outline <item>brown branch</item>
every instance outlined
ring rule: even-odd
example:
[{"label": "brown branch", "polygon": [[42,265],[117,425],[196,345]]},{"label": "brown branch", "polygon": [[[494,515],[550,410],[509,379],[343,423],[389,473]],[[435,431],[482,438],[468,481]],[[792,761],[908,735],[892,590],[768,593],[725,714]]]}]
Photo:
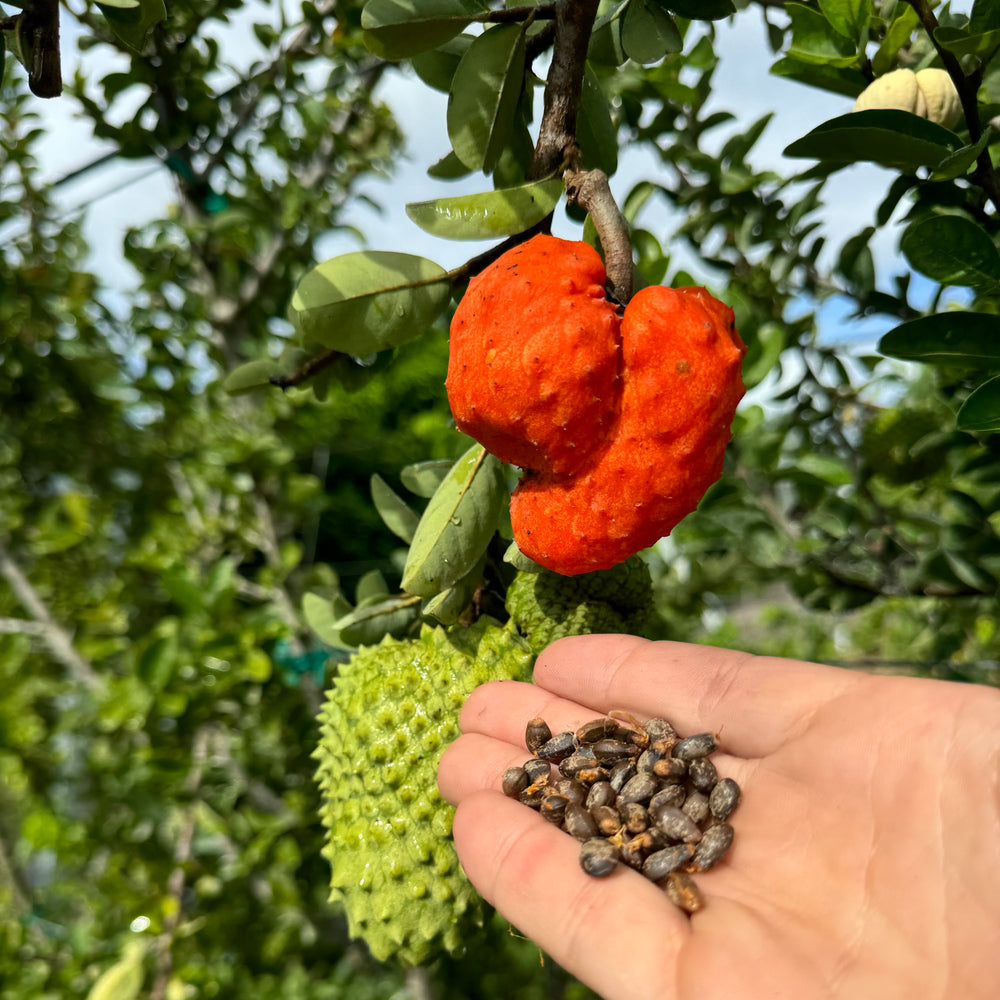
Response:
[{"label": "brown branch", "polygon": [[548,4],[535,7],[531,6],[522,6],[490,11],[471,19],[475,22],[486,23],[519,23],[534,20],[551,20],[556,18],[556,9],[555,4]]},{"label": "brown branch", "polygon": [[632,296],[633,274],[633,260],[628,225],[617,205],[611,192],[606,174],[599,170],[568,170],[565,175],[567,197],[590,213],[604,250],[607,273],[615,298],[626,305]]}]

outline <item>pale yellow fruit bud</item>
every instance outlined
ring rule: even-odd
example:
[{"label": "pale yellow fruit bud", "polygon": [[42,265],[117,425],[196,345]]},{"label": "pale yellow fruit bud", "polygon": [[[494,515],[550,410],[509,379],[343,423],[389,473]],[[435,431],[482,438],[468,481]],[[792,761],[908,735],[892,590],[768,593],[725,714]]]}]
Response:
[{"label": "pale yellow fruit bud", "polygon": [[918,85],[916,75],[911,69],[898,69],[883,75],[872,82],[858,97],[854,107],[854,111],[878,109],[886,110],[895,109],[906,111],[925,117],[927,112],[927,104],[921,89]]},{"label": "pale yellow fruit bud", "polygon": [[921,69],[915,74],[918,87],[925,99],[927,107],[926,118],[947,128],[951,128],[962,116],[961,102],[956,88],[947,70],[936,68]]}]

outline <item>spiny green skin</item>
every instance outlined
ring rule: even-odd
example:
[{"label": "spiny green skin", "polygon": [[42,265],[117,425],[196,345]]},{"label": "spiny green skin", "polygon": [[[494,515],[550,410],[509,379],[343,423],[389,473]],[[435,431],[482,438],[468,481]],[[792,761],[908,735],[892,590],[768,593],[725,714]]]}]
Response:
[{"label": "spiny green skin", "polygon": [[352,936],[364,938],[375,958],[422,965],[443,951],[461,953],[467,935],[483,925],[486,906],[461,871],[451,839],[452,808],[439,797],[435,774],[441,753],[459,734],[458,713],[468,694],[478,685],[496,679],[529,680],[533,658],[523,640],[511,629],[485,617],[469,628],[424,628],[419,639],[401,641],[386,637],[379,645],[361,648],[341,670],[322,712],[317,777],[322,793],[321,817],[328,833],[324,854],[331,863],[331,899],[344,904]]},{"label": "spiny green skin", "polygon": [[519,573],[507,592],[506,609],[535,654],[557,639],[572,635],[596,633],[620,633],[641,634],[647,625],[653,609],[651,577],[646,563],[638,556],[633,556],[612,569],[568,577],[546,570],[536,573]]}]

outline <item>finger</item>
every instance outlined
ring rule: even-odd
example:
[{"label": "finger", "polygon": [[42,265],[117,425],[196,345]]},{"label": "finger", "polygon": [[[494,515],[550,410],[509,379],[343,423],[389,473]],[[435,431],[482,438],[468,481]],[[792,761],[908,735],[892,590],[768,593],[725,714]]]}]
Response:
[{"label": "finger", "polygon": [[476,733],[461,736],[446,749],[438,763],[438,786],[443,798],[455,805],[476,791],[501,789],[503,772],[508,768],[523,764],[528,755],[524,749],[515,747],[508,743]]},{"label": "finger", "polygon": [[534,669],[534,682],[551,693],[602,711],[618,707],[644,717],[663,716],[684,735],[707,731],[717,733],[728,750],[743,757],[760,756],[771,753],[808,725],[808,721],[821,706],[865,682],[865,677],[849,671],[795,660],[766,657],[712,647],[668,641],[653,642],[632,636],[590,635],[564,638],[547,647],[539,656]]},{"label": "finger", "polygon": [[536,942],[547,954],[604,997],[651,995],[670,1000],[676,996],[673,986],[677,955],[690,933],[689,923],[660,890],[637,873],[621,868],[602,880],[588,875],[579,867],[579,845],[532,812],[497,793],[480,792],[460,803],[454,819],[454,841],[464,870],[479,892],[515,927]]}]

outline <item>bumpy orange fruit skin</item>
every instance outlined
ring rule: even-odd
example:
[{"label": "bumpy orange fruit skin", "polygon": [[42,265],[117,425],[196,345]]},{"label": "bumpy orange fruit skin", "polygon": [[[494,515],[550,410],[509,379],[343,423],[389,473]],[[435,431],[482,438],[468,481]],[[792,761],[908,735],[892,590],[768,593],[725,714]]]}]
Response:
[{"label": "bumpy orange fruit skin", "polygon": [[605,270],[599,255],[588,244],[539,235],[510,251],[471,281],[451,323],[449,367],[446,385],[450,406],[459,429],[474,438],[502,461],[529,469],[564,475],[582,467],[606,441],[615,417],[619,355],[619,322],[614,306],[605,298]]},{"label": "bumpy orange fruit skin", "polygon": [[745,347],[735,330],[733,312],[702,288],[674,289],[658,286],[640,290],[626,308],[621,329],[623,358],[620,413],[609,445],[578,475],[528,474],[511,499],[511,522],[519,549],[537,562],[566,576],[612,567],[667,534],[681,519],[696,508],[707,488],[720,477],[732,418],[744,390],[740,370]]}]

